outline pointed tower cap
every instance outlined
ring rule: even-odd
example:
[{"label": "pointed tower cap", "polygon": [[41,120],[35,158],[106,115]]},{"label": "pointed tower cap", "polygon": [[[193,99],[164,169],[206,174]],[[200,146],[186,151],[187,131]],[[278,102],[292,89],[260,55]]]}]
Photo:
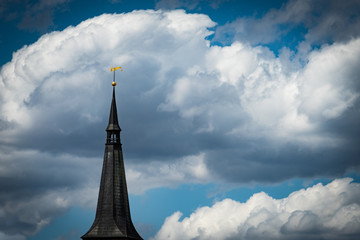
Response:
[{"label": "pointed tower cap", "polygon": [[110,111],[109,120],[108,127],[107,125],[106,131],[121,131],[121,127],[120,129],[118,122],[117,109],[116,104],[115,91],[115,87],[113,87],[113,93],[111,107]]}]

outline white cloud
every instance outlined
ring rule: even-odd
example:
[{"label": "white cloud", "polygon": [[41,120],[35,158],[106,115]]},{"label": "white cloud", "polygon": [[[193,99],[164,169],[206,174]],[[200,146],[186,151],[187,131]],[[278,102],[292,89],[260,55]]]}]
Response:
[{"label": "white cloud", "polygon": [[224,239],[356,239],[360,233],[360,183],[351,183],[352,179],[338,179],[326,185],[318,184],[312,187],[294,192],[284,199],[274,199],[263,192],[255,194],[243,204],[230,199],[226,199],[216,203],[210,207],[202,207],[197,209],[188,217],[181,219],[182,214],[177,212],[167,218],[162,227],[154,238],[158,240],[169,239],[215,239],[219,240]]},{"label": "white cloud", "polygon": [[[15,53],[12,61],[2,68],[0,82],[4,86],[1,91],[2,100],[2,112],[8,121],[18,121],[22,119],[21,125],[31,124],[32,115],[38,104],[66,109],[73,108],[77,109],[92,97],[95,97],[102,84],[105,73],[112,64],[134,65],[133,61],[152,61],[161,65],[162,71],[166,72],[175,67],[183,68],[184,52],[190,53],[190,49],[203,45],[187,57],[188,61],[187,66],[198,60],[196,56],[206,49],[206,42],[202,39],[210,33],[205,28],[214,25],[206,15],[188,15],[181,11],[166,13],[150,11],[140,11],[118,15],[103,15],[84,22],[75,27],[70,27],[61,32],[54,32],[43,36],[34,44],[25,47]],[[35,102],[37,95],[43,97],[40,102]],[[168,55],[170,49],[175,50],[172,54]],[[32,109],[23,103],[31,104]],[[125,68],[125,72],[130,70]]]},{"label": "white cloud", "polygon": [[[240,118],[250,117],[254,122],[246,124],[255,124],[257,128],[265,128],[266,135],[272,138],[276,136],[280,141],[283,137],[288,141],[298,141],[304,144],[323,144],[327,145],[329,141],[319,133],[318,128],[328,119],[339,117],[355,103],[359,96],[357,88],[350,87],[357,82],[357,70],[354,66],[360,63],[358,51],[360,47],[360,39],[324,47],[309,54],[306,66],[294,69],[291,65],[300,66],[295,58],[291,59],[277,58],[266,47],[253,47],[236,41],[230,46],[222,47],[216,46],[210,47],[205,56],[205,65],[199,66],[187,72],[187,76],[177,79],[172,90],[168,95],[166,104],[159,105],[161,110],[178,111],[182,117],[192,117],[200,115],[207,115],[211,124],[216,125],[212,120],[214,116],[220,115],[220,111],[229,105],[235,106]],[[236,134],[243,127],[241,123],[228,131]],[[228,113],[221,112],[222,116],[226,119]],[[220,88],[224,86],[229,86],[226,90]],[[219,95],[217,90],[222,91],[223,95]]]},{"label": "white cloud", "polygon": [[358,79],[359,69],[352,67],[356,64],[360,63],[359,56],[359,51],[360,39],[356,39],[345,44],[335,44],[323,47],[319,52],[315,51],[309,55],[309,62],[303,72],[301,77],[303,82],[301,91],[302,95],[302,103],[303,111],[309,116],[319,118],[317,117],[334,118],[339,117],[344,111],[350,107],[359,96],[358,89],[353,89],[353,85]]}]

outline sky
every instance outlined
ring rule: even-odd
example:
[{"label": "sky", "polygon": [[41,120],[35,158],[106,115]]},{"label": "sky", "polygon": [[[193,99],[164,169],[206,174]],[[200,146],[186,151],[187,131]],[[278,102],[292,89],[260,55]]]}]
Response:
[{"label": "sky", "polygon": [[0,240],[74,240],[86,233],[94,220],[112,92],[110,67],[122,66],[123,72],[117,73],[116,93],[132,219],[137,230],[144,239],[154,240],[175,239],[227,239],[268,239],[279,240],[360,239],[360,2],[355,0],[291,0],[285,1],[181,0],[132,1],[128,0],[0,0]]}]

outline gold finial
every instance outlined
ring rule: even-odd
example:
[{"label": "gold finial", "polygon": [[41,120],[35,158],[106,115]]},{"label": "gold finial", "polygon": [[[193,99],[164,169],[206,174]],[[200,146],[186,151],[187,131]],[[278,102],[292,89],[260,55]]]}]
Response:
[{"label": "gold finial", "polygon": [[111,67],[110,71],[111,70],[113,73],[114,71],[114,76],[113,80],[112,85],[114,88],[116,86],[115,77],[115,71],[119,69],[122,71],[123,71],[122,67],[120,66],[118,67]]}]

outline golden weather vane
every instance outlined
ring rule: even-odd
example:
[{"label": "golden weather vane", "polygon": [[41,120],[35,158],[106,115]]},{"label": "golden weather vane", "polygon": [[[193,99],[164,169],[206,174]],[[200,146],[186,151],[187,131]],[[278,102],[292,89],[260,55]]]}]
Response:
[{"label": "golden weather vane", "polygon": [[113,67],[110,69],[112,73],[113,72],[114,72],[113,76],[113,80],[112,85],[114,88],[116,85],[115,78],[115,71],[120,69],[122,72],[123,70],[121,66],[117,67]]}]

